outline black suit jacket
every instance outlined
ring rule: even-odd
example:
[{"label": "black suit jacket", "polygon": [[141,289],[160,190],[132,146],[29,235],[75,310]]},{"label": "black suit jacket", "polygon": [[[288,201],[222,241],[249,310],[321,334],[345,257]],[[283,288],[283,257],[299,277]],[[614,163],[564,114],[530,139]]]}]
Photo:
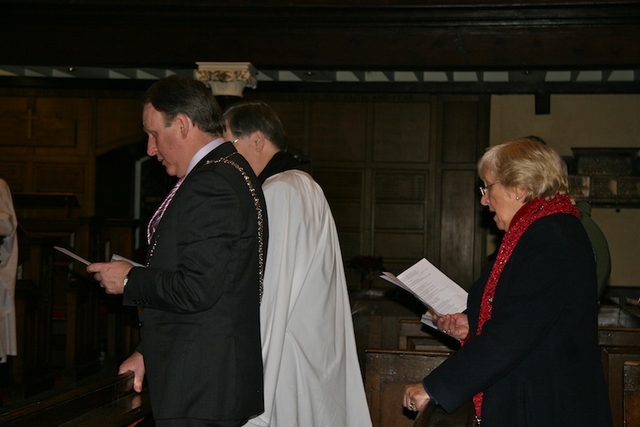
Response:
[{"label": "black suit jacket", "polygon": [[[154,416],[158,419],[175,418],[191,418],[221,420],[243,419],[263,412],[263,379],[259,319],[259,261],[258,218],[255,198],[248,187],[250,183],[262,210],[264,230],[264,254],[266,254],[267,232],[266,206],[260,186],[249,165],[230,143],[224,143],[206,156],[187,176],[164,214],[150,243],[147,268],[132,268],[124,294],[124,304],[140,306],[141,345],[138,350],[143,354]],[[243,169],[249,181],[231,164],[210,162],[224,157],[233,161]]]},{"label": "black suit jacket", "polygon": [[424,379],[425,388],[446,410],[452,411],[483,389],[482,427],[512,427],[539,426],[552,427],[581,426],[606,427],[611,425],[611,416],[598,345],[596,269],[590,243],[585,231],[577,218],[566,214],[555,214],[537,220],[525,231],[504,268],[494,295],[492,317],[484,325],[481,335],[475,336],[480,308],[480,302],[493,262],[469,291],[468,316],[472,338],[451,357]]}]

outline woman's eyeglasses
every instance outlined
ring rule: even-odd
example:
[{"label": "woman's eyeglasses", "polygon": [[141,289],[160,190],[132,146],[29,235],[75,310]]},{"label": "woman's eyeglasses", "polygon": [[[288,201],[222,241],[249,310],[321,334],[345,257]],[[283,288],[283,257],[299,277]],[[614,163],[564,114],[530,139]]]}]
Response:
[{"label": "woman's eyeglasses", "polygon": [[489,184],[485,186],[480,186],[479,189],[481,196],[484,197],[487,193],[489,189],[489,188],[498,183],[497,180],[496,182]]}]

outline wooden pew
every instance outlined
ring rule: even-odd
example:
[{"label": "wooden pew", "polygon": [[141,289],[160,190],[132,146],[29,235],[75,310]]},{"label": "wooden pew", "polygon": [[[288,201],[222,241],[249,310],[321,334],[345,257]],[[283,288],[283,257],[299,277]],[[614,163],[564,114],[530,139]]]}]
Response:
[{"label": "wooden pew", "polygon": [[625,361],[624,366],[624,425],[628,427],[635,426],[640,426],[640,361]]},{"label": "wooden pew", "polygon": [[[374,427],[411,427],[415,423],[416,413],[406,410],[402,405],[402,397],[406,385],[418,382],[453,353],[449,351],[421,351],[380,349],[378,350],[370,349],[366,351],[365,386],[369,407]],[[464,407],[450,415],[438,408],[435,412],[440,418],[445,419],[439,426],[456,427],[465,427],[468,415],[468,407]],[[429,425],[428,416],[425,425]],[[425,422],[423,417],[420,422]]]},{"label": "wooden pew", "polygon": [[372,297],[367,294],[358,293],[350,296],[352,314],[359,361],[363,371],[366,361],[365,349],[396,349],[398,344],[398,322],[402,319],[418,319],[424,310],[424,305],[415,298],[402,298]]},{"label": "wooden pew", "polygon": [[63,425],[67,427],[81,426],[86,427],[94,426],[107,427],[125,427],[130,426],[150,416],[151,411],[148,394],[146,388],[140,395],[132,390],[133,374],[124,374],[103,379],[97,380],[74,389],[58,393],[0,415],[0,425],[7,427],[45,427]]},{"label": "wooden pew", "polygon": [[400,319],[398,323],[399,327],[398,336],[398,348],[403,350],[408,349],[414,350],[414,340],[418,339],[434,339],[423,327],[422,322],[418,319]]},{"label": "wooden pew", "polygon": [[624,367],[626,362],[631,361],[640,361],[640,328],[609,326],[601,326],[599,329],[599,339],[601,355],[605,377],[607,383],[614,427],[624,427],[628,426],[624,422]]},{"label": "wooden pew", "polygon": [[431,329],[424,325],[420,319],[400,319],[398,323],[399,327],[398,334],[398,348],[402,350],[446,351],[458,350],[459,346],[459,341],[443,333]]},{"label": "wooden pew", "polygon": [[412,427],[464,427],[473,427],[473,416],[474,412],[471,403],[469,403],[457,411],[453,414],[448,414],[440,407],[431,401],[418,413],[418,414]]}]

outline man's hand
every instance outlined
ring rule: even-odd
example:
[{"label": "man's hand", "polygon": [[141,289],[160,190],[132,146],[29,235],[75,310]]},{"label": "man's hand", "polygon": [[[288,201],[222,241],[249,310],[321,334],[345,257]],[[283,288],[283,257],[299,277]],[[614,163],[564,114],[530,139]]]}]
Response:
[{"label": "man's hand", "polygon": [[134,352],[131,356],[124,361],[120,366],[118,374],[123,374],[129,372],[134,372],[134,380],[133,387],[135,391],[139,393],[142,391],[143,383],[145,375],[145,368],[143,356],[140,352]]},{"label": "man's hand", "polygon": [[124,293],[124,280],[133,266],[131,263],[124,261],[111,261],[113,262],[99,263],[93,263],[87,266],[86,271],[89,273],[93,273],[96,280],[100,282],[100,286],[105,289],[106,293],[116,295]]}]

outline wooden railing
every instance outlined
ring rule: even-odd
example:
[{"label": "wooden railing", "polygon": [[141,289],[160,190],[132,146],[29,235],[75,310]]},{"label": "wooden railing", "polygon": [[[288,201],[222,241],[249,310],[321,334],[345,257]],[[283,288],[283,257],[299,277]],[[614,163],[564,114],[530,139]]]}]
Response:
[{"label": "wooden railing", "polygon": [[130,426],[150,415],[151,411],[148,394],[146,388],[141,394],[132,390],[133,374],[124,374],[95,381],[83,386],[51,396],[0,415],[0,425],[7,427],[45,427],[63,425],[67,427],[79,426],[122,427]]}]

